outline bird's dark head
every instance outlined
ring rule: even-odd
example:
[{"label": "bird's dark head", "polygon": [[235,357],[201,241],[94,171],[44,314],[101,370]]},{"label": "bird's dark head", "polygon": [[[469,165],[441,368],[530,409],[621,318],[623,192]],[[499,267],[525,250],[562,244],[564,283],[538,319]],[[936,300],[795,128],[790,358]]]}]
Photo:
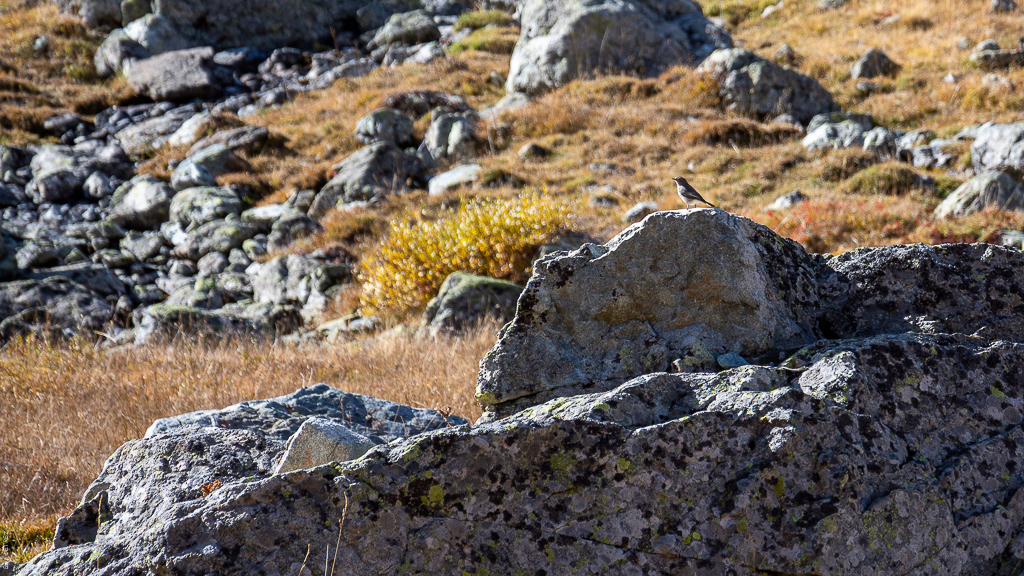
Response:
[{"label": "bird's dark head", "polygon": [[671,179],[678,184],[688,184],[684,177],[679,176],[681,177],[675,177]]}]

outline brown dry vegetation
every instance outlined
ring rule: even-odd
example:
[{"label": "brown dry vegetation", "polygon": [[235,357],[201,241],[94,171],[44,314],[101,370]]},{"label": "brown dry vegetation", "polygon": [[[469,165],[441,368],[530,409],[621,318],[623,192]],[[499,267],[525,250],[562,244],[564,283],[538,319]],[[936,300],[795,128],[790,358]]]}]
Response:
[{"label": "brown dry vegetation", "polygon": [[69,513],[86,487],[96,477],[104,461],[122,442],[141,437],[155,419],[201,409],[219,408],[241,401],[282,395],[319,382],[350,391],[415,406],[438,409],[450,407],[453,413],[474,421],[481,412],[473,396],[479,360],[493,344],[496,326],[486,325],[460,338],[434,340],[388,333],[371,340],[300,348],[276,346],[267,342],[210,340],[176,341],[137,348],[104,351],[83,340],[54,344],[40,340],[14,341],[0,350],[0,515],[0,556],[23,559],[40,550],[38,531],[52,528],[56,515]]},{"label": "brown dry vegetation", "polygon": [[[604,240],[622,229],[621,214],[636,201],[656,201],[662,210],[682,207],[669,178],[683,173],[712,203],[760,222],[818,252],[840,252],[858,247],[913,242],[998,241],[1000,229],[1024,229],[1024,215],[991,211],[956,220],[934,221],[931,211],[964,177],[883,162],[857,151],[807,152],[792,131],[723,112],[714,81],[681,66],[653,78],[600,76],[572,83],[480,129],[488,147],[480,162],[489,173],[512,175],[503,183],[431,197],[421,190],[395,196],[378,206],[331,213],[323,221],[325,232],[294,247],[300,252],[340,245],[362,262],[378,253],[393,222],[437,220],[461,203],[480,197],[513,200],[527,188],[541,191],[567,210],[572,227]],[[252,342],[184,342],[104,353],[87,344],[18,343],[0,352],[0,555],[25,558],[21,545],[42,542],[56,515],[67,512],[107,455],[123,441],[139,437],[154,418],[290,392],[302,385],[321,381],[358,392],[427,407],[453,406],[456,413],[472,419],[479,413],[471,394],[478,361],[494,339],[486,329],[454,344],[396,337],[302,350]],[[983,0],[857,0],[827,13],[817,9],[817,0],[790,0],[770,18],[760,19],[762,9],[777,0],[704,1],[705,12],[726,18],[735,41],[769,59],[784,42],[796,49],[796,69],[818,79],[845,109],[867,113],[891,129],[928,128],[949,137],[964,126],[988,121],[1011,122],[1024,120],[1024,68],[1001,71],[1014,88],[992,89],[956,43],[964,35],[974,44],[988,38],[1013,46],[1021,34],[1020,13],[990,14]],[[295,189],[318,189],[331,177],[331,167],[361,145],[351,134],[357,119],[380,106],[389,93],[425,88],[462,96],[476,109],[486,108],[505,95],[491,80],[492,73],[508,74],[508,46],[516,31],[492,14],[466,26],[479,29],[451,59],[426,66],[402,66],[351,79],[243,121],[270,128],[276,144],[249,158],[255,171],[224,180],[251,185],[262,203],[282,202]],[[99,83],[90,71],[92,52],[101,39],[46,4],[24,9],[0,4],[0,142],[20,143],[45,139],[38,131],[44,119],[59,111],[74,110],[86,115],[131,96],[122,79]],[[902,67],[869,95],[858,90],[849,67],[869,46],[881,48]],[[812,199],[786,212],[765,212],[775,198],[797,188]],[[588,188],[614,185],[618,207],[590,207]],[[142,170],[166,176],[167,160],[185,156],[181,149],[160,152]],[[332,307],[332,315],[349,314],[361,297],[356,286]],[[516,150],[534,141],[552,152],[544,158],[521,160]],[[51,36],[51,52],[36,55],[31,45],[40,33]],[[910,184],[916,175],[934,179],[934,190]],[[970,151],[963,147],[955,169],[970,166]],[[422,137],[429,119],[418,118],[414,126]]]}]

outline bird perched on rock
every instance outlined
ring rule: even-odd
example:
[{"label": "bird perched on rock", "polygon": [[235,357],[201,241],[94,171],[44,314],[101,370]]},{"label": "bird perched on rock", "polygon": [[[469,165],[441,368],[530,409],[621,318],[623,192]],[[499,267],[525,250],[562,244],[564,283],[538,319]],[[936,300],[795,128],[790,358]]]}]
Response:
[{"label": "bird perched on rock", "polygon": [[709,202],[706,201],[683,177],[675,177],[672,179],[677,185],[677,192],[680,198],[683,199],[689,209],[690,202],[702,202],[715,209],[715,206]]}]

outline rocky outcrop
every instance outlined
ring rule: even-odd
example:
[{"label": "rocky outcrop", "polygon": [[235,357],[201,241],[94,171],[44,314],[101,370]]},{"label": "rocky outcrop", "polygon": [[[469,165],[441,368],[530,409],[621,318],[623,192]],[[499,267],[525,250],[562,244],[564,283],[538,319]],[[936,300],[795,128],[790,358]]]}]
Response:
[{"label": "rocky outcrop", "polygon": [[697,65],[715,49],[731,47],[733,42],[727,33],[707,20],[696,3],[686,0],[680,2],[587,0],[579,2],[549,2],[542,0],[530,0],[523,6],[521,18],[521,35],[513,53],[506,87],[508,91],[536,95],[559,87],[573,80],[595,73],[629,73],[654,76],[673,65]]},{"label": "rocky outcrop", "polygon": [[833,112],[839,109],[828,92],[814,79],[760,57],[747,49],[736,48],[715,51],[698,67],[698,71],[709,74],[719,84],[719,93],[728,109],[761,119],[788,114],[805,126],[815,115]]},{"label": "rocky outcrop", "polygon": [[[593,244],[543,257],[519,300],[516,317],[482,363],[479,397],[489,412],[476,426],[434,411],[417,410],[317,386],[286,397],[162,420],[114,454],[75,512],[60,522],[55,548],[14,569],[17,576],[164,572],[186,575],[291,574],[337,556],[338,574],[584,573],[605,574],[934,574],[995,576],[1022,562],[1024,459],[1024,346],[1024,254],[993,245],[894,246],[856,250],[839,256],[815,256],[748,220],[714,209],[654,213],[603,246]],[[304,423],[321,431],[296,470],[274,475],[272,465]],[[355,461],[322,462],[354,455],[375,444]]]},{"label": "rocky outcrop", "polygon": [[813,312],[818,306],[814,263],[797,243],[780,238],[766,228],[716,210],[657,212],[602,246],[588,244],[571,253],[556,253],[537,262],[512,323],[504,329],[497,345],[482,362],[477,396],[484,408],[502,413],[555,397],[614,387],[634,376],[668,370],[674,361],[682,368],[705,369],[717,366],[715,357],[729,353],[755,358],[773,350],[793,347],[816,339]]}]

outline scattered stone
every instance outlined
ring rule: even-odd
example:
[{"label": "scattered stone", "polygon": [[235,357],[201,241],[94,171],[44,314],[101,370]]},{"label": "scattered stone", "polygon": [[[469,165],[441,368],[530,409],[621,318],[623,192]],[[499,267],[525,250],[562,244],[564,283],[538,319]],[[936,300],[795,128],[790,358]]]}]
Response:
[{"label": "scattered stone", "polygon": [[312,236],[323,231],[323,227],[315,220],[303,213],[297,211],[293,211],[284,215],[274,223],[267,240],[267,250],[272,251],[283,251],[295,241],[304,238]]},{"label": "scattered stone", "polygon": [[789,44],[783,43],[774,54],[774,58],[776,62],[787,65],[792,65],[796,59],[796,54],[793,48]]},{"label": "scattered stone", "polygon": [[830,94],[816,81],[793,70],[779,66],[744,48],[716,50],[697,68],[699,72],[708,73],[721,85],[720,94],[729,109],[745,115],[764,118],[785,113],[794,117],[803,125],[816,115],[839,110]]},{"label": "scattered stone", "polygon": [[469,164],[455,167],[432,178],[428,181],[428,190],[430,195],[438,195],[459,187],[474,184],[479,179],[483,169],[481,165],[477,164]]},{"label": "scattered stone", "polygon": [[658,211],[658,204],[651,202],[640,202],[631,208],[622,216],[621,221],[627,224],[631,224],[642,220],[649,215],[657,211]]},{"label": "scattered stone", "polygon": [[776,211],[788,209],[800,203],[807,201],[809,198],[799,190],[793,190],[793,191],[781,196],[765,209],[767,211]]},{"label": "scattered stone", "polygon": [[151,230],[157,228],[168,219],[175,192],[173,188],[151,176],[139,176],[126,183],[118,192],[114,199],[110,216],[111,222],[124,227],[137,230]]},{"label": "scattered stone", "polygon": [[308,469],[334,462],[345,462],[359,458],[376,445],[373,441],[335,421],[317,417],[312,417],[303,422],[299,429],[287,442],[284,455],[274,470],[275,475],[297,470]]},{"label": "scattered stone", "polygon": [[473,159],[477,155],[478,143],[477,130],[478,116],[474,113],[441,113],[434,116],[419,149],[420,157],[430,164],[437,164],[448,161],[464,161]]},{"label": "scattered stone", "polygon": [[234,152],[243,151],[251,153],[257,153],[270,141],[270,133],[266,128],[259,126],[244,126],[237,128],[219,131],[196,142],[188,152],[189,156],[195,155],[202,150],[215,145],[222,145]]},{"label": "scattered stone", "polygon": [[123,29],[117,29],[110,33],[96,51],[94,58],[94,64],[98,75],[104,78],[122,73],[130,62],[149,58],[151,54],[145,47],[128,37]]},{"label": "scattered stone", "polygon": [[1003,172],[995,171],[988,171],[972,178],[960,186],[952,193],[934,210],[935,218],[961,217],[993,207],[1005,211],[1024,211],[1024,185]]},{"label": "scattered stone", "polygon": [[398,110],[386,108],[382,108],[372,112],[358,121],[354,132],[357,138],[363,143],[386,142],[402,147],[413,145],[413,120]]},{"label": "scattered stone", "polygon": [[473,328],[488,320],[496,321],[501,324],[507,323],[515,315],[516,303],[523,290],[522,286],[506,281],[460,272],[454,272],[448,276],[435,296],[428,304],[423,317],[424,323],[433,334],[444,332],[457,332]]},{"label": "scattered stone", "polygon": [[156,101],[171,101],[214,97],[219,93],[221,88],[211,69],[214,52],[212,48],[195,48],[164,53],[146,59],[131,61],[126,72],[129,85],[137,92],[148,96]]},{"label": "scattered stone", "polygon": [[440,33],[437,26],[427,13],[422,10],[416,10],[409,12],[392,15],[376,35],[368,46],[371,50],[381,46],[387,46],[400,43],[408,45],[415,45],[434,41],[440,39]]},{"label": "scattered stone", "polygon": [[370,200],[376,196],[394,192],[400,192],[408,189],[408,179],[419,177],[423,170],[421,162],[417,158],[386,142],[380,142],[368,145],[349,156],[333,168],[336,174],[318,194],[309,209],[309,216],[319,220],[330,210],[344,203],[363,200]]},{"label": "scattered stone", "polygon": [[869,48],[853,66],[851,69],[851,76],[853,79],[864,78],[872,78],[880,76],[890,75],[899,70],[899,66],[888,57],[885,53],[878,49],[874,48]]},{"label": "scattered stone", "polygon": [[233,215],[240,214],[242,207],[242,201],[235,189],[230,187],[203,187],[186,189],[176,194],[171,201],[169,217],[171,221],[179,224],[182,228],[186,228],[193,224],[198,225]]},{"label": "scattered stone", "polygon": [[550,151],[537,143],[531,142],[525,144],[519,149],[518,154],[519,158],[524,161],[531,160],[535,160],[545,158],[550,155]]}]

